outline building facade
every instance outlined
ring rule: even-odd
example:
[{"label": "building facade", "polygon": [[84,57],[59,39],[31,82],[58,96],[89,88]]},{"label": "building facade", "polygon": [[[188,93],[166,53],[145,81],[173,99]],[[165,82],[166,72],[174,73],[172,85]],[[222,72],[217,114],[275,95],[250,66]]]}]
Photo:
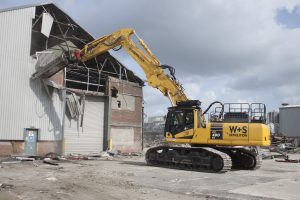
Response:
[{"label": "building facade", "polygon": [[82,49],[83,45],[95,39],[63,11],[54,4],[48,4],[38,4],[0,10],[0,71],[2,76],[0,80],[0,109],[1,113],[0,120],[0,155],[20,154],[41,155],[51,152],[62,154],[85,154],[99,152],[108,149],[111,140],[113,150],[130,151],[142,151],[142,91],[143,81],[116,59],[108,53],[99,56],[76,67],[63,69],[57,72],[42,67],[60,56],[64,53],[76,48]]},{"label": "building facade", "polygon": [[289,137],[300,137],[300,105],[287,105],[279,108],[279,133]]}]

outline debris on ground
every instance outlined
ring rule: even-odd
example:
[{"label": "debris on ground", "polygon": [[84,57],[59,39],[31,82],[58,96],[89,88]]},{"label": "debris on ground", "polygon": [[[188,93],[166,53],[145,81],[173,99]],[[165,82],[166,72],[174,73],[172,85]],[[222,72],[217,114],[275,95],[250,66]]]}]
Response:
[{"label": "debris on ground", "polygon": [[291,143],[292,140],[286,136],[285,136],[281,134],[273,134],[275,135],[271,135],[271,144],[272,146],[276,146],[280,144],[287,143]]},{"label": "debris on ground", "polygon": [[280,150],[281,151],[285,151],[289,153],[300,153],[300,150],[298,142],[299,138],[291,137],[286,136],[282,134],[276,134],[271,136],[271,144],[270,149],[271,151],[275,150],[276,151]]},{"label": "debris on ground", "polygon": [[49,158],[44,158],[43,161],[43,163],[47,163],[46,164],[58,166],[59,165],[58,162]]},{"label": "debris on ground", "polygon": [[106,151],[105,151],[101,153],[101,158],[109,160],[112,160],[113,158],[113,156],[109,153]]},{"label": "debris on ground", "polygon": [[52,152],[47,153],[44,157],[45,158],[49,158],[53,160],[61,160],[61,156],[56,153]]},{"label": "debris on ground", "polygon": [[57,178],[53,177],[47,177],[46,180],[53,181],[57,181]]},{"label": "debris on ground", "polygon": [[299,163],[300,161],[300,160],[290,159],[285,159],[283,160],[274,160],[277,162],[282,162],[295,163]]},{"label": "debris on ground", "polygon": [[285,156],[287,157],[282,160],[274,160],[277,162],[281,162],[294,163],[299,163],[300,161],[300,159],[290,159],[289,156]]},{"label": "debris on ground", "polygon": [[104,151],[100,153],[93,153],[85,155],[79,154],[72,154],[65,156],[60,156],[59,154],[52,152],[47,153],[46,155],[42,157],[38,156],[13,156],[6,158],[1,161],[0,160],[0,164],[16,164],[20,163],[24,161],[32,161],[34,166],[37,167],[39,166],[37,161],[39,160],[43,160],[43,163],[51,165],[59,165],[60,162],[64,162],[80,160],[113,160],[114,158],[131,157],[139,157],[143,156],[143,153],[135,152],[131,152],[127,153],[119,151],[113,152],[115,151]]},{"label": "debris on ground", "polygon": [[263,154],[262,159],[266,160],[264,159],[268,159],[281,158],[286,158],[287,155],[283,154],[279,154],[278,152],[278,154],[274,153],[270,153],[269,155],[264,155]]},{"label": "debris on ground", "polygon": [[70,155],[66,156],[66,159],[69,160],[88,160],[88,157],[83,155],[77,154],[79,155]]},{"label": "debris on ground", "polygon": [[9,189],[13,188],[13,185],[11,184],[0,183],[0,190],[3,189]]},{"label": "debris on ground", "polygon": [[2,161],[1,164],[5,164],[3,165],[8,164],[18,164],[22,162],[20,161]]},{"label": "debris on ground", "polygon": [[271,136],[271,146],[267,148],[263,149],[261,155],[262,155],[262,159],[268,159],[281,158],[284,160],[275,160],[278,162],[292,162],[296,163],[299,161],[297,160],[293,160],[289,159],[288,154],[295,154],[300,153],[300,148],[295,141],[297,140],[297,138],[289,137],[286,136],[281,134],[276,134]]},{"label": "debris on ground", "polygon": [[104,152],[95,154],[94,152],[94,154],[82,155],[81,154],[73,155],[72,154],[65,157],[66,160],[112,160],[114,154],[110,153],[112,152],[105,151]]},{"label": "debris on ground", "polygon": [[138,152],[133,152],[129,153],[129,156],[142,156],[142,153]]},{"label": "debris on ground", "polygon": [[262,159],[267,159],[282,158],[286,159],[287,157],[287,153],[277,150],[276,151],[274,150],[267,149],[263,149],[261,155],[262,155]]},{"label": "debris on ground", "polygon": [[33,164],[36,168],[37,167],[39,166],[34,160]]},{"label": "debris on ground", "polygon": [[25,161],[34,161],[35,159],[36,158],[24,157],[16,157],[16,160]]},{"label": "debris on ground", "polygon": [[[216,174],[201,172],[194,172],[154,167],[146,165],[144,157],[121,157],[112,161],[100,160],[59,161],[55,160],[60,166],[54,166],[43,163],[43,160],[38,160],[31,162],[22,162],[18,164],[0,169],[0,183],[12,184],[14,187],[3,185],[4,188],[0,188],[0,200],[15,200],[43,199],[47,200],[54,199],[70,199],[74,200],[89,199],[124,199],[125,196],[128,199],[154,199],[158,200],[169,199],[177,200],[182,199],[192,200],[195,199],[206,199],[206,196],[216,196],[216,198],[209,197],[210,200],[221,199],[297,199],[300,194],[298,189],[300,178],[300,171],[299,164],[275,162],[275,160],[266,160],[260,169],[250,173],[244,173],[246,171],[234,170],[220,176],[220,178],[216,178]],[[5,192],[15,195],[16,199],[3,198]],[[288,154],[291,159],[300,159],[300,154]],[[230,187],[224,187],[224,180],[229,184],[234,184],[234,188]],[[34,167],[32,163],[36,162],[41,167]],[[96,158],[101,158],[100,155],[92,154]],[[177,193],[179,187],[182,194]],[[61,167],[65,170],[57,170]]]}]

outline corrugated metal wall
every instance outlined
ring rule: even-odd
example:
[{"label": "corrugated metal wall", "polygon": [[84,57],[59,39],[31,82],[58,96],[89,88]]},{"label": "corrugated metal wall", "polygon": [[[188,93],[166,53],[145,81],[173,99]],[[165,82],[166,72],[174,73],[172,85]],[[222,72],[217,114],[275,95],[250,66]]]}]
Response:
[{"label": "corrugated metal wall", "polygon": [[62,129],[62,108],[63,108],[60,91],[53,90],[52,102],[45,91],[44,87],[39,80],[32,81],[29,77],[34,73],[36,60],[30,56],[31,34],[32,20],[35,15],[35,7],[32,7],[9,11],[0,12],[0,72],[1,76],[0,81],[0,140],[23,140],[23,129],[33,126],[40,129],[39,140],[60,140]]},{"label": "corrugated metal wall", "polygon": [[65,132],[64,136],[65,142],[65,154],[87,154],[97,152],[101,152],[103,149],[104,120],[104,112],[105,98],[100,97],[86,96],[85,104],[82,127],[80,127],[81,119],[77,120],[71,119],[68,111],[66,112],[65,123]]},{"label": "corrugated metal wall", "polygon": [[300,125],[299,121],[300,119],[300,106],[296,107],[290,107],[286,106],[288,107],[283,107],[279,108],[279,132],[288,136],[295,137],[300,137]]}]

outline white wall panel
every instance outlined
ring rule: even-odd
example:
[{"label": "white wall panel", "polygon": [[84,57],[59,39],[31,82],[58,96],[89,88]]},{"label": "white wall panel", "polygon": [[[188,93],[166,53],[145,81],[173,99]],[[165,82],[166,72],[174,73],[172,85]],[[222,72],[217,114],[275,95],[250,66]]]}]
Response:
[{"label": "white wall panel", "polygon": [[40,80],[31,81],[30,78],[35,71],[35,66],[36,60],[30,56],[31,35],[32,21],[35,15],[35,7],[29,7],[15,10],[0,12],[0,72],[1,76],[0,81],[0,140],[23,140],[23,128],[34,127],[40,129],[40,140],[60,140],[62,129],[62,103],[60,91],[54,90],[51,99],[46,93]]},{"label": "white wall panel", "polygon": [[85,102],[85,106],[83,118],[83,122],[82,127],[80,127],[81,117],[77,120],[70,119],[70,115],[69,115],[68,111],[66,112],[65,123],[65,131],[64,135],[65,147],[65,154],[81,154],[98,153],[103,150],[103,145],[104,123],[104,108],[105,102],[103,97],[97,97],[87,96]]}]

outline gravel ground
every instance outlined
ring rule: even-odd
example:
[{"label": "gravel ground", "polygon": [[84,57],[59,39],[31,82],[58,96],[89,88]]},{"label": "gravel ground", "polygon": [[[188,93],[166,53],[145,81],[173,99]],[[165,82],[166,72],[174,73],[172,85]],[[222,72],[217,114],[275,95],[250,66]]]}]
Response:
[{"label": "gravel ground", "polygon": [[[168,199],[252,199],[299,199],[300,193],[300,163],[280,163],[273,160],[265,160],[261,169],[254,171],[232,171],[220,174],[216,173],[206,173],[154,167],[147,166],[142,157],[129,157],[110,160],[84,160],[68,162],[61,162],[58,166],[54,166],[46,164],[41,161],[29,161],[12,164],[2,164],[2,168],[0,168],[0,200],[11,200],[15,199],[32,200],[44,200],[60,199],[64,200],[121,199],[153,199],[157,200]],[[300,155],[293,155],[292,158],[300,158]]]}]

